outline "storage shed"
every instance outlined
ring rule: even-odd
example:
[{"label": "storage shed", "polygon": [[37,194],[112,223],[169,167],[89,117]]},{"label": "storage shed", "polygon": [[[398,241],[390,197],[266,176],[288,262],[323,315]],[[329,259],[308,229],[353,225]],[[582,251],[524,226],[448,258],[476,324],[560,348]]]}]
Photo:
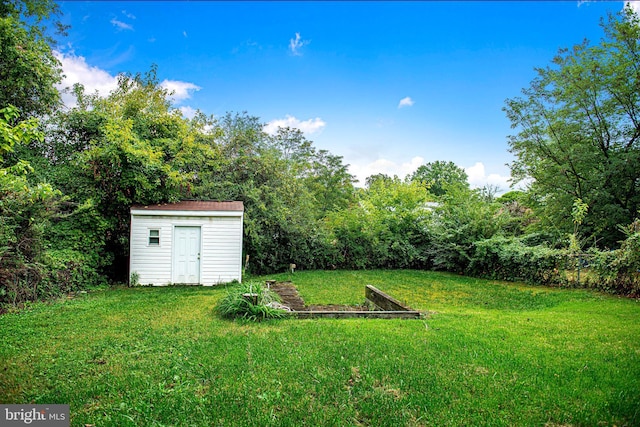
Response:
[{"label": "storage shed", "polygon": [[211,201],[183,201],[176,203],[145,206],[139,205],[131,207],[130,250],[130,279],[142,285],[197,284],[208,286],[235,280],[241,281],[242,265],[243,203],[236,201],[227,202]]}]

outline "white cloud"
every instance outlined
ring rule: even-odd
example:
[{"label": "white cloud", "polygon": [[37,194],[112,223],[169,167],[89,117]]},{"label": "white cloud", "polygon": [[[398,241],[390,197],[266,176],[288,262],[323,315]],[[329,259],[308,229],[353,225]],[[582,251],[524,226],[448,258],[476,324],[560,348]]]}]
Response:
[{"label": "white cloud", "polygon": [[191,98],[191,92],[200,90],[202,88],[192,83],[173,80],[165,80],[159,85],[171,93],[169,98],[176,102],[180,102],[187,99]]},{"label": "white cloud", "polygon": [[401,99],[398,105],[398,108],[409,107],[414,105],[414,101],[409,97],[404,97],[406,98]]},{"label": "white cloud", "polygon": [[302,56],[301,48],[306,45],[310,42],[306,40],[302,40],[300,35],[301,34],[296,32],[295,35],[295,39],[290,39],[289,48],[291,52],[294,56]]},{"label": "white cloud", "polygon": [[274,135],[280,127],[284,128],[285,127],[296,128],[307,134],[312,134],[318,132],[324,128],[327,124],[319,117],[302,121],[295,117],[287,114],[284,119],[275,119],[267,123],[264,127],[264,131],[270,135]]},{"label": "white cloud", "polygon": [[189,106],[181,106],[179,109],[184,117],[189,118],[187,119],[192,119],[196,116],[197,110]]},{"label": "white cloud", "polygon": [[122,14],[126,17],[130,19],[136,19],[136,16],[132,14],[127,12],[126,10],[122,10]]},{"label": "white cloud", "polygon": [[504,176],[494,173],[487,175],[484,164],[480,162],[476,162],[473,166],[465,168],[465,172],[467,173],[469,183],[472,188],[480,188],[486,185],[496,186],[501,190],[500,193],[506,191],[510,188],[509,180],[510,176]]},{"label": "white cloud", "polygon": [[[349,163],[349,172],[356,177],[359,186],[364,186],[367,177],[377,174],[385,174],[391,177],[395,175],[402,179],[416,171],[418,167],[424,164],[425,159],[419,156],[416,156],[407,161],[395,161],[383,158],[379,158],[371,162],[346,161]],[[472,166],[465,168],[471,188],[481,188],[487,185],[498,187],[498,194],[508,191],[510,187],[509,182],[510,177],[494,173],[487,174],[484,164],[480,162],[477,162]],[[523,187],[521,184],[518,188]]]},{"label": "white cloud", "polygon": [[111,19],[110,23],[115,26],[118,30],[133,30],[133,26],[124,22],[120,21],[116,18],[115,17]]},{"label": "white cloud", "polygon": [[413,173],[418,167],[424,163],[424,158],[417,156],[406,162],[396,162],[388,159],[380,158],[370,163],[362,164],[352,163],[349,167],[349,172],[357,178],[359,186],[364,186],[367,177],[377,174],[385,174],[391,177],[395,175],[402,179],[403,179],[408,175]]},{"label": "white cloud", "polygon": [[638,1],[626,1],[624,6],[630,6],[632,9],[636,14],[640,14],[640,2]]},{"label": "white cloud", "polygon": [[[107,72],[97,67],[88,65],[84,57],[80,56],[75,56],[73,53],[65,54],[54,50],[54,54],[61,63],[64,76],[62,82],[58,85],[58,89],[72,88],[75,83],[81,83],[85,88],[85,93],[91,94],[97,91],[101,96],[105,96],[117,87],[117,78],[111,75]],[[75,107],[75,97],[69,93],[62,93],[62,99],[65,105],[70,108]]]},{"label": "white cloud", "polygon": [[[84,57],[75,55],[74,53],[62,53],[54,50],[54,54],[61,63],[64,77],[61,83],[56,86],[61,91],[67,88],[72,88],[74,84],[79,83],[83,85],[87,94],[92,94],[97,91],[100,96],[108,96],[111,91],[117,88],[117,77],[98,67],[89,65]],[[190,98],[192,91],[196,91],[202,88],[192,83],[173,80],[164,80],[160,86],[174,93],[168,97],[175,102],[179,102]],[[63,102],[67,107],[72,108],[76,105],[75,97],[70,93],[63,93],[62,98]],[[190,117],[189,114],[196,113],[191,107],[185,106],[180,108],[185,116]]]},{"label": "white cloud", "polygon": [[186,39],[188,36],[188,35],[186,31],[183,31],[183,35]]}]

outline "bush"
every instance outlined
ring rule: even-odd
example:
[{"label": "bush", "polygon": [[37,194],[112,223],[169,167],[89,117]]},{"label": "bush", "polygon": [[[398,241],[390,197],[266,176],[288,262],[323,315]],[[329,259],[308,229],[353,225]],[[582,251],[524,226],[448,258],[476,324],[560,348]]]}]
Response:
[{"label": "bush", "polygon": [[494,279],[514,281],[521,281],[532,283],[550,285],[564,282],[562,273],[566,258],[566,251],[553,249],[543,246],[525,246],[520,238],[497,236],[492,238],[475,242],[475,249],[470,263],[466,273],[471,275]]},{"label": "bush", "polygon": [[[261,284],[257,282],[249,282],[237,285],[231,288],[226,296],[220,301],[216,307],[216,312],[224,318],[232,319],[237,318],[241,318],[253,321],[259,321],[272,318],[281,318],[287,316],[288,312],[277,307],[275,303],[279,303],[280,301],[277,295]],[[256,294],[256,305],[243,294]]]},{"label": "bush", "polygon": [[44,261],[46,269],[46,274],[43,280],[43,285],[56,290],[52,293],[66,293],[85,289],[89,287],[106,284],[106,280],[104,276],[100,275],[95,265],[92,254],[81,252],[74,250],[66,249],[64,250],[50,250],[44,253]]},{"label": "bush", "polygon": [[101,285],[107,284],[105,280],[94,267],[91,259],[86,253],[71,250],[49,250],[44,253],[38,262],[19,262],[10,269],[0,269],[0,305],[16,306],[28,301],[43,300]]},{"label": "bush", "polygon": [[610,251],[591,251],[591,256],[590,264],[593,274],[588,280],[588,285],[594,288],[605,291],[636,297],[640,296],[640,220],[637,219],[622,231],[627,235],[625,240],[621,242],[621,246],[618,250]]},{"label": "bush", "polygon": [[429,260],[426,251],[429,244],[428,224],[431,212],[427,205],[430,199],[424,184],[417,182],[402,182],[397,177],[391,178],[374,179],[367,188],[359,192],[358,202],[340,211],[329,213],[327,220],[327,225],[333,234],[331,241],[335,261],[331,263],[333,267],[352,269],[381,268],[424,268]]},{"label": "bush", "polygon": [[491,238],[500,231],[506,216],[500,212],[500,205],[492,202],[478,190],[469,190],[457,188],[451,188],[447,195],[441,199],[440,203],[434,210],[434,217],[429,228],[431,236],[431,244],[427,251],[434,269],[459,273],[463,273],[468,270],[474,256],[474,248],[476,242]]}]

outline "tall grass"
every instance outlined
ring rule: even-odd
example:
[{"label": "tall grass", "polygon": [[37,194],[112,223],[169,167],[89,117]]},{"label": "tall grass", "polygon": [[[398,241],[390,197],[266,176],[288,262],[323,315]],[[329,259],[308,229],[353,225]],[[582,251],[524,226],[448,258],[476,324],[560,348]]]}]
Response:
[{"label": "tall grass", "polygon": [[364,284],[371,284],[430,316],[423,320],[321,319],[306,320],[286,319],[257,323],[221,320],[213,309],[229,290],[223,287],[117,288],[51,304],[35,304],[27,310],[0,316],[0,402],[5,403],[70,403],[73,426],[261,426],[338,425],[407,426],[632,426],[640,423],[640,303],[583,290],[557,290],[466,278],[449,274],[408,271],[371,271],[367,272],[305,272],[272,277],[293,280],[308,304],[355,304],[364,298]]},{"label": "tall grass", "polygon": [[276,318],[281,318],[287,316],[288,312],[272,304],[280,302],[278,295],[270,290],[260,282],[254,281],[250,281],[230,287],[225,297],[220,300],[216,306],[216,312],[225,318],[231,319],[240,318],[252,321],[257,321]]}]

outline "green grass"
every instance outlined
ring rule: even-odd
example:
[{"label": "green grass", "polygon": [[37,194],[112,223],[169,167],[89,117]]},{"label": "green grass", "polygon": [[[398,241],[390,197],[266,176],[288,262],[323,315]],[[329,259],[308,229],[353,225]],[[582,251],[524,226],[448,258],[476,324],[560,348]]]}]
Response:
[{"label": "green grass", "polygon": [[405,271],[329,272],[274,275],[268,278],[294,280],[307,304],[357,304],[363,302],[364,284],[372,284],[418,310],[432,312],[423,320],[312,319],[304,320],[286,319],[255,323],[219,319],[212,309],[227,292],[223,287],[116,288],[50,304],[36,304],[24,311],[0,316],[0,403],[70,403],[73,426],[152,426],[361,425],[384,426],[632,426],[640,423],[640,302],[586,291],[539,288],[430,272]]}]

